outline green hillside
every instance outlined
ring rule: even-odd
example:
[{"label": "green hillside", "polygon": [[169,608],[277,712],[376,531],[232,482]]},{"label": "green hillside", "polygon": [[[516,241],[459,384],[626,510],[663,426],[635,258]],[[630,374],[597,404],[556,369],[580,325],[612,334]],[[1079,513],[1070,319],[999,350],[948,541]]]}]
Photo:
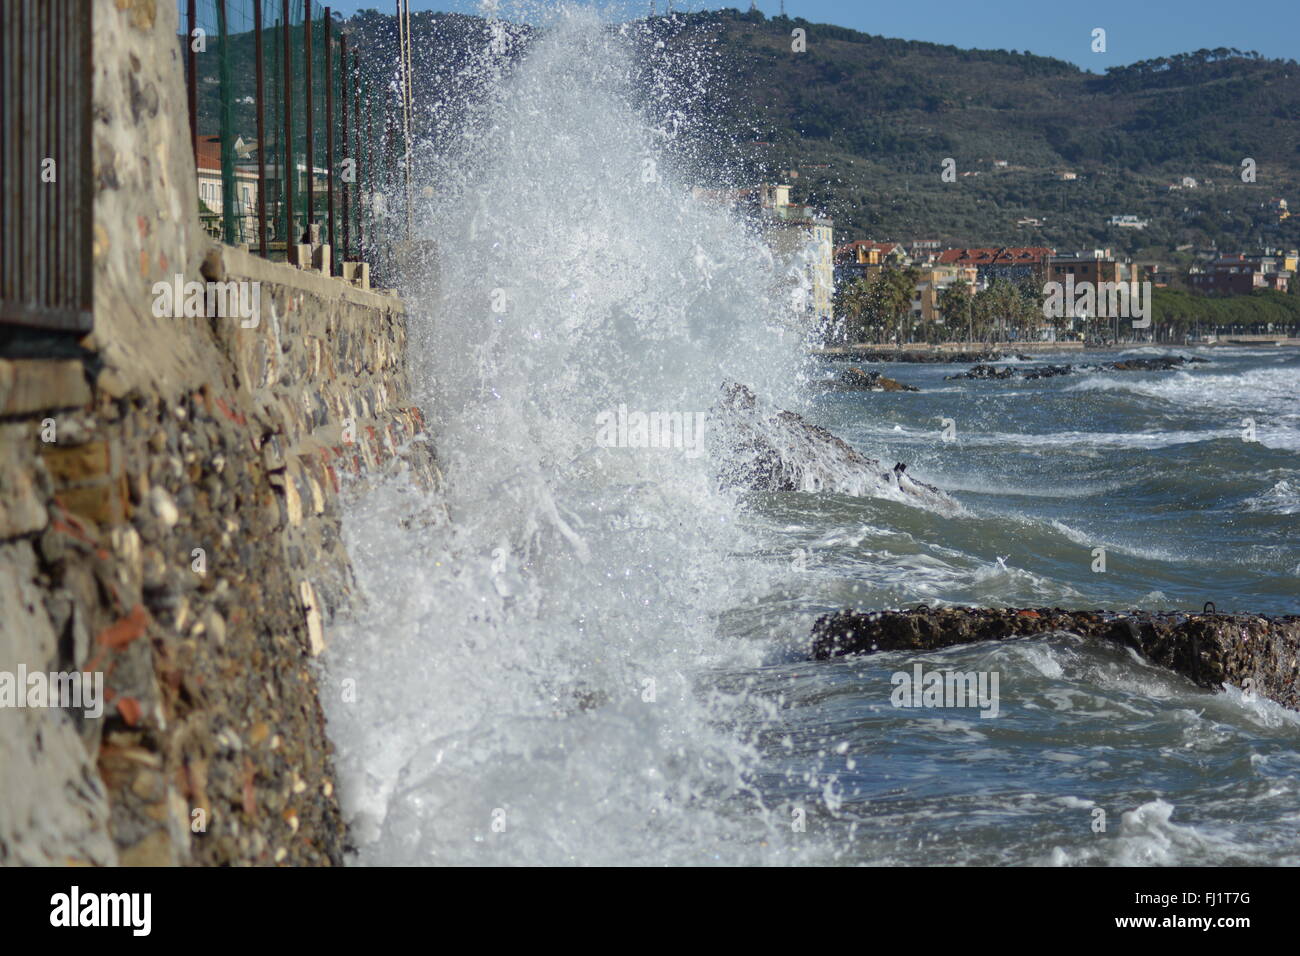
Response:
[{"label": "green hillside", "polygon": [[[1104,246],[1167,260],[1175,246],[1300,246],[1300,214],[1280,223],[1267,203],[1281,197],[1300,208],[1300,65],[1231,49],[1203,50],[1090,75],[1065,61],[1014,51],[982,51],[874,36],[839,27],[731,10],[656,18],[642,37],[645,67],[681,93],[646,105],[659,113],[690,100],[686,141],[723,160],[708,171],[719,179],[750,182],[796,169],[796,196],[824,207],[836,220],[838,238],[932,238],[956,245],[1049,245],[1063,250]],[[454,101],[455,68],[488,35],[482,21],[454,15],[416,14],[414,20],[417,102]],[[379,55],[395,47],[391,18],[368,10],[354,19],[363,47]],[[1145,231],[1108,226],[1112,214],[1150,220]],[[940,173],[945,158],[955,160],[956,182],[943,182]],[[807,52],[792,52],[791,32],[806,31]],[[1255,160],[1256,182],[1242,182],[1242,159]],[[1193,176],[1199,188],[1170,191],[1169,184]],[[1042,226],[1016,226],[1022,217],[1042,220]],[[700,97],[700,71],[708,76],[707,95]],[[427,131],[444,137],[448,126],[435,123]],[[513,50],[527,47],[522,32]]]}]

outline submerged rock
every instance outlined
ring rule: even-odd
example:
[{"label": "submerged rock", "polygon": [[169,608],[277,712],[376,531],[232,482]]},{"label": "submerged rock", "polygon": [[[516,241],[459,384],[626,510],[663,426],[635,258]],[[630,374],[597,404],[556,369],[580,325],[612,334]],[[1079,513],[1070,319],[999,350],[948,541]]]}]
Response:
[{"label": "submerged rock", "polygon": [[815,660],[892,650],[931,650],[957,645],[1060,632],[1109,641],[1133,649],[1153,663],[1183,675],[1201,687],[1219,691],[1224,683],[1257,692],[1288,708],[1300,710],[1300,616],[1278,616],[1086,611],[1066,611],[1056,608],[1022,609],[988,609],[953,607],[931,609],[924,607],[909,611],[865,612],[845,610],[821,617],[813,625],[811,654]]},{"label": "submerged rock", "polygon": [[887,469],[877,460],[865,456],[837,436],[791,412],[763,409],[752,391],[738,382],[723,385],[723,396],[711,416],[720,425],[714,431],[723,462],[720,478],[724,484],[753,490],[833,492],[859,496],[889,497],[954,515],[961,507],[939,488],[908,476],[904,462]]},{"label": "submerged rock", "polygon": [[1067,364],[1056,366],[1041,366],[1026,371],[1023,376],[1026,380],[1030,380],[1054,377],[1073,373],[1075,369],[1072,365]]},{"label": "submerged rock", "polygon": [[842,388],[892,392],[920,392],[918,387],[901,383],[878,372],[872,371],[865,371],[856,367],[851,367],[842,371],[836,376],[835,384]]},{"label": "submerged rock", "polygon": [[1162,356],[1160,357],[1128,360],[1101,366],[1102,368],[1120,371],[1164,371],[1180,368],[1190,364],[1207,364],[1209,360],[1201,357]]},{"label": "submerged rock", "polygon": [[1007,379],[1014,376],[1014,370],[1008,366],[1000,369],[988,364],[978,364],[966,372],[953,374],[945,377],[947,379]]}]

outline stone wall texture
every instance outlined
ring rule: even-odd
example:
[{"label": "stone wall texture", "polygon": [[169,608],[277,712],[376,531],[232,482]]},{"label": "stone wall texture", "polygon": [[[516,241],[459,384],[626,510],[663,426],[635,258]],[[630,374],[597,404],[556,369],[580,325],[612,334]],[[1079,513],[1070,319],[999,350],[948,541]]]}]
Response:
[{"label": "stone wall texture", "polygon": [[[102,673],[107,704],[97,720],[75,710],[0,707],[0,864],[329,864],[341,862],[346,837],[336,799],[315,663],[329,618],[353,601],[351,572],[339,532],[340,505],[348,493],[380,475],[402,474],[425,488],[440,480],[420,411],[409,403],[405,360],[406,314],[399,298],[213,244],[199,228],[174,5],[160,0],[95,0],[95,330],[79,343],[0,357],[0,671]],[[154,284],[185,280],[260,282],[261,312],[253,319],[156,316]]]}]

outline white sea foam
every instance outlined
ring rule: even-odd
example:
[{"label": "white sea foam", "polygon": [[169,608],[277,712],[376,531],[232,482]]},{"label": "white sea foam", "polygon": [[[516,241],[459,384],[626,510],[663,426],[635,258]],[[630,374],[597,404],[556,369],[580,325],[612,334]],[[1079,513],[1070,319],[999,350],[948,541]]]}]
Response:
[{"label": "white sea foam", "polygon": [[1105,391],[1121,391],[1163,400],[1175,404],[1209,409],[1255,411],[1269,410],[1275,414],[1294,414],[1300,411],[1300,370],[1294,367],[1274,368],[1265,367],[1225,374],[1199,369],[1195,371],[1180,371],[1148,377],[1132,372],[1097,373],[1066,387],[1071,392]]},{"label": "white sea foam", "polygon": [[1300,485],[1288,479],[1284,479],[1277,482],[1266,491],[1245,501],[1244,505],[1247,511],[1284,515],[1292,515],[1300,513]]},{"label": "white sea foam", "polygon": [[1077,529],[1059,520],[1054,519],[1049,522],[1051,526],[1071,541],[1086,548],[1104,548],[1108,551],[1140,558],[1147,560],[1181,564],[1201,563],[1196,557],[1168,549],[1117,541]]},{"label": "white sea foam", "polygon": [[[995,447],[1030,447],[1092,449],[1120,448],[1133,449],[1152,449],[1207,442],[1223,438],[1240,438],[1241,428],[1227,427],[1210,429],[1156,430],[1137,430],[1129,432],[1093,432],[1073,430],[1042,432],[990,432],[960,431],[954,446]],[[891,425],[889,429],[869,425],[857,429],[864,436],[886,436],[924,442],[934,441],[936,432]],[[1260,431],[1261,442],[1270,438],[1266,431]]]},{"label": "white sea foam", "polygon": [[[725,381],[740,381],[784,408],[797,403],[803,357],[795,320],[769,294],[773,265],[760,238],[721,209],[696,201],[666,142],[637,110],[627,40],[584,10],[561,11],[511,77],[485,69],[483,115],[467,126],[464,151],[424,170],[441,197],[423,228],[441,245],[436,299],[420,299],[424,275],[407,275],[416,308],[411,333],[414,385],[431,421],[446,482],[443,505],[453,520],[406,532],[395,526],[383,490],[352,510],[345,531],[371,611],[358,623],[337,625],[326,659],[331,683],[355,680],[356,700],[325,699],[346,811],[354,824],[361,863],[642,863],[745,861],[763,844],[780,860],[788,821],[757,802],[746,780],[753,746],[720,729],[738,702],[694,687],[708,666],[757,664],[764,648],[723,642],[716,635],[716,616],[792,571],[734,556],[753,549],[736,521],[736,497],[716,491],[707,458],[595,446],[597,413],[624,403],[640,409],[708,411]],[[496,290],[506,291],[504,311],[491,308]]]}]

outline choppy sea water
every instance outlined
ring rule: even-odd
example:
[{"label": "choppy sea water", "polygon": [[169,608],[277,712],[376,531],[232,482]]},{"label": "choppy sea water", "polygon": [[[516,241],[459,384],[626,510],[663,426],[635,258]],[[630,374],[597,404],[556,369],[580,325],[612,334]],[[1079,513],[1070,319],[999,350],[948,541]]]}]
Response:
[{"label": "choppy sea water", "polygon": [[[1133,864],[1300,863],[1300,718],[1266,701],[1204,691],[1125,652],[1063,635],[919,655],[893,653],[823,663],[806,660],[810,624],[828,609],[960,604],[1135,608],[1299,612],[1300,360],[1295,350],[1206,350],[1211,364],[1165,373],[1093,373],[1036,381],[946,381],[959,366],[886,365],[885,373],[921,388],[921,393],[851,393],[825,387],[838,366],[815,361],[770,280],[774,265],[752,229],[692,195],[698,173],[656,104],[657,76],[639,57],[660,47],[569,10],[513,72],[484,61],[461,152],[425,170],[447,197],[425,228],[441,247],[439,291],[412,316],[413,383],[432,429],[447,487],[429,496],[394,480],[359,497],[344,523],[366,608],[329,631],[323,686],[344,805],[360,864]],[[719,488],[711,454],[599,445],[597,417],[613,409],[707,412],[724,381],[735,381],[835,432],[860,450],[949,490],[963,508],[945,516],[884,494],[746,493]],[[970,707],[894,707],[897,677],[917,667],[998,676],[997,717]]]},{"label": "choppy sea water", "polygon": [[[875,365],[922,393],[827,392],[815,403],[818,421],[885,461],[899,460],[958,496],[967,513],[951,520],[882,499],[769,494],[750,515],[772,542],[771,555],[793,554],[801,573],[763,605],[734,613],[737,630],[753,633],[783,614],[808,618],[838,607],[880,608],[951,604],[1198,610],[1210,599],[1218,609],[1292,615],[1300,611],[1297,427],[1300,423],[1300,354],[1295,350],[1204,350],[1211,363],[1172,373],[1099,372],[1037,381],[946,381],[960,366]],[[807,798],[814,783],[834,779],[832,800],[814,801],[828,831],[842,833],[844,859],[858,862],[1027,864],[1297,863],[1299,715],[1231,691],[1213,696],[1125,651],[1062,636],[920,655],[896,653],[832,662],[791,662],[730,676],[735,684],[781,700],[782,721],[762,733],[765,785],[792,802]],[[921,662],[927,670],[1000,673],[999,717],[981,718],[977,709],[899,709],[891,705],[892,675]],[[1047,357],[1048,362],[1115,361],[1115,354]],[[1254,421],[1256,442],[1242,440],[1245,419]],[[942,440],[943,418],[956,424],[954,440]],[[1098,546],[1106,550],[1106,571],[1094,571]],[[1098,809],[1105,811],[1106,832],[1094,832]]]}]

